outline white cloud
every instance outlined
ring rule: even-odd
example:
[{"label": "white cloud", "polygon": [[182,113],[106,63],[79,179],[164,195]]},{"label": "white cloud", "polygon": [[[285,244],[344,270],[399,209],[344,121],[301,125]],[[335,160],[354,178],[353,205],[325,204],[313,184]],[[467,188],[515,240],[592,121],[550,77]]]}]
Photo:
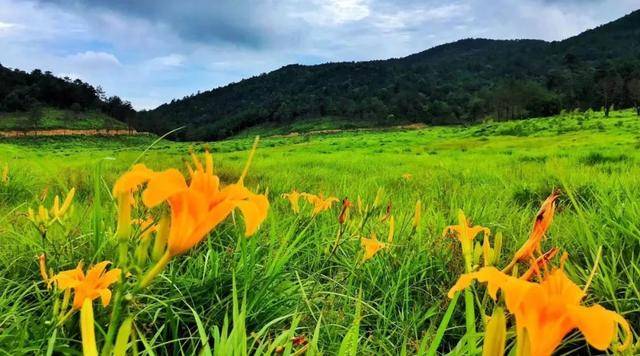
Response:
[{"label": "white cloud", "polygon": [[5,22],[0,21],[0,31],[9,29],[16,26],[14,25],[16,24]]},{"label": "white cloud", "polygon": [[[415,30],[417,26],[421,26],[424,30],[436,24],[450,21],[459,20],[463,17],[468,15],[470,8],[467,4],[451,4],[428,8],[424,8],[420,7],[411,9],[401,8],[395,11],[382,11],[374,15],[372,21],[374,25],[385,31],[398,31],[410,29]],[[462,20],[468,22],[468,18]]]},{"label": "white cloud", "polygon": [[80,74],[71,72],[59,72],[61,73],[56,73],[55,75],[61,78],[68,78],[72,80],[79,79],[84,81],[85,80]]},{"label": "white cloud", "polygon": [[301,18],[311,24],[318,26],[338,26],[352,22],[363,20],[372,13],[367,0],[315,0],[307,2],[307,6],[300,8],[295,8],[293,12],[288,15],[293,18]]},{"label": "white cloud", "polygon": [[67,59],[74,63],[78,65],[85,66],[94,66],[99,68],[117,66],[121,66],[120,62],[114,54],[104,52],[87,51],[78,53],[68,56]]},{"label": "white cloud", "polygon": [[183,66],[186,60],[186,56],[179,54],[174,53],[164,56],[155,57],[148,61],[147,66],[152,69],[159,69],[174,68]]}]

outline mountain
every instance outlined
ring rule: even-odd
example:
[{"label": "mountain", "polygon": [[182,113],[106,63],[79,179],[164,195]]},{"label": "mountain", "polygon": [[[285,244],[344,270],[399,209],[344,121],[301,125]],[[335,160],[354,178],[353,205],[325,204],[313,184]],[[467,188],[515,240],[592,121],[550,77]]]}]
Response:
[{"label": "mountain", "polygon": [[285,126],[293,123],[325,117],[347,120],[357,125],[393,125],[403,123],[451,124],[468,123],[489,118],[498,120],[552,115],[565,110],[640,106],[640,10],[615,21],[562,41],[465,39],[436,47],[402,58],[362,62],[329,63],[318,65],[288,65],[277,70],[162,105],[155,109],[138,113],[135,125],[141,130],[164,133],[180,126],[186,126],[174,138],[187,140],[218,139],[234,135],[248,128],[267,125]]},{"label": "mountain", "polygon": [[62,78],[56,77],[50,72],[43,72],[37,69],[29,73],[16,69],[11,69],[0,65],[0,130],[8,129],[15,130],[87,127],[101,127],[103,122],[105,128],[116,127],[122,127],[113,118],[123,122],[131,123],[135,113],[130,103],[116,96],[106,97],[100,87],[96,88],[78,79]]}]

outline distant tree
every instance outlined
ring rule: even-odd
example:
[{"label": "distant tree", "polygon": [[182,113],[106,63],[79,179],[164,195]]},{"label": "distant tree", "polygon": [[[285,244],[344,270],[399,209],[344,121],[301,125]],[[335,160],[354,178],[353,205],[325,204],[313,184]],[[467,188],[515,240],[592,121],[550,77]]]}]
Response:
[{"label": "distant tree", "polygon": [[634,105],[636,110],[637,116],[640,116],[640,78],[636,77],[637,78],[633,78],[628,82],[627,87],[629,94],[633,104]]},{"label": "distant tree", "polygon": [[623,80],[619,73],[610,67],[600,68],[596,73],[596,79],[597,87],[601,97],[605,117],[609,117],[610,109],[617,99],[621,92],[623,87]]},{"label": "distant tree", "polygon": [[27,115],[28,125],[31,129],[35,130],[39,129],[42,122],[43,116],[43,110],[41,106],[42,105],[36,104],[30,108]]},{"label": "distant tree", "polygon": [[82,108],[80,104],[78,103],[73,103],[70,107],[70,109],[74,114],[75,115],[79,114],[82,110]]}]

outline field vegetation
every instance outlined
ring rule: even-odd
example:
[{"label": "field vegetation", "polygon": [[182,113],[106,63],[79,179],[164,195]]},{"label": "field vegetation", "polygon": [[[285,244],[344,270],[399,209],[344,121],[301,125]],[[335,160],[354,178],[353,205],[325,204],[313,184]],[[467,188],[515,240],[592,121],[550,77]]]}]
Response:
[{"label": "field vegetation", "polygon": [[[261,138],[253,160],[249,160],[253,138],[240,138],[211,143],[177,143],[146,136],[105,138],[87,137],[4,139],[0,147],[0,354],[78,354],[91,350],[91,334],[104,353],[236,355],[257,354],[395,355],[400,354],[480,354],[505,347],[508,353],[523,355],[521,340],[555,348],[558,354],[602,354],[604,349],[614,350],[626,341],[624,322],[615,338],[612,315],[591,308],[580,333],[572,327],[559,345],[549,345],[550,334],[515,335],[523,317],[503,302],[515,289],[490,277],[456,293],[448,293],[463,273],[505,267],[543,220],[542,252],[551,251],[529,283],[562,275],[563,287],[584,289],[585,295],[555,311],[580,310],[576,305],[600,305],[626,319],[635,334],[640,323],[640,121],[634,111],[612,111],[607,119],[601,112],[567,113],[555,117],[473,125]],[[122,225],[127,188],[114,187],[115,182],[132,182],[124,178],[138,162],[157,172],[172,168],[189,177],[185,162],[198,174],[209,176],[206,152],[212,152],[214,173],[243,202],[206,236],[189,235],[194,245],[179,251],[169,236],[167,261],[163,261],[162,222],[170,207],[151,202],[156,191],[176,190],[153,173],[141,173],[130,225]],[[90,297],[109,303],[94,302],[89,316],[86,300],[73,303],[81,288],[59,272],[74,270],[81,260],[83,272],[103,261],[111,261],[101,286],[86,291],[100,293]],[[467,223],[458,221],[462,210],[470,225],[486,227],[465,241]],[[500,285],[499,298],[494,302],[486,289],[485,281]],[[636,334],[623,352],[630,355],[639,353]],[[541,205],[554,190],[560,195],[543,205],[543,218],[536,219]],[[524,300],[524,308],[536,308],[538,296]],[[514,269],[524,275],[530,261],[525,260]],[[201,171],[189,155],[190,151],[205,165]],[[264,217],[262,196],[270,201]],[[293,195],[301,192],[296,213]],[[551,321],[539,330],[551,333]],[[182,204],[172,199],[171,210]]]}]

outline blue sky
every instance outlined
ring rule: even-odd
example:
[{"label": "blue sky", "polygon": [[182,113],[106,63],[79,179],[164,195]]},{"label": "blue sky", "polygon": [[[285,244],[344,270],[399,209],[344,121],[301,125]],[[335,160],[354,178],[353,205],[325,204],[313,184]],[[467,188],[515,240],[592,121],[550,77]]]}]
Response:
[{"label": "blue sky", "polygon": [[201,90],[207,90],[294,63],[313,64],[334,61],[381,59],[404,56],[441,44],[463,38],[476,37],[504,39],[525,38],[560,40],[622,16],[640,7],[638,0],[471,0],[445,1],[423,0],[199,0],[188,1],[160,0],[0,0],[0,61],[1,65],[28,70],[39,68],[52,71],[56,75],[78,78],[103,87],[109,95],[118,95],[132,102],[136,109],[147,109]]}]

